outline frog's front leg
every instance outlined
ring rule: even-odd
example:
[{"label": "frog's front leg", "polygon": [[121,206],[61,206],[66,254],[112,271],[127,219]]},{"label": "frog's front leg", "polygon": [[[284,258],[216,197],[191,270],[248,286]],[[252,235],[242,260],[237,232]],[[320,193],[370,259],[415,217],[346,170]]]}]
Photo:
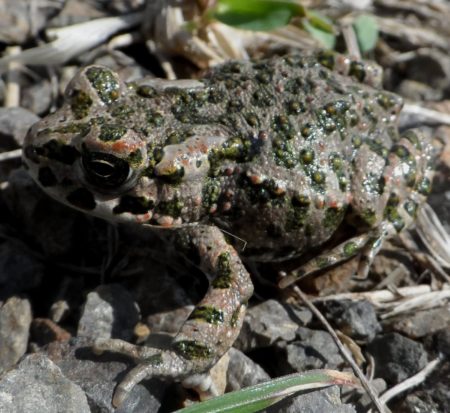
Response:
[{"label": "frog's front leg", "polygon": [[132,357],[138,364],[116,388],[113,400],[115,406],[120,405],[134,386],[142,380],[152,377],[162,377],[182,379],[193,374],[205,372],[217,362],[220,358],[233,344],[240,330],[247,302],[253,292],[253,287],[248,273],[234,248],[226,242],[223,234],[217,227],[207,226],[194,226],[178,229],[177,236],[183,249],[196,250],[200,259],[200,267],[211,279],[210,286],[205,296],[192,312],[174,339],[170,348],[166,350],[136,346],[117,339],[98,339],[93,347],[96,352],[109,351],[120,353]]}]

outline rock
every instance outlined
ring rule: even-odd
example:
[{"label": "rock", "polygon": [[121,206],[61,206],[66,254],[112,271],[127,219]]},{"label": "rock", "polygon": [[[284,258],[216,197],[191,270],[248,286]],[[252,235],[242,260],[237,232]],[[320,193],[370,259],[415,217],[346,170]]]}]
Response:
[{"label": "rock", "polygon": [[30,413],[53,412],[82,413],[90,413],[91,411],[84,393],[79,386],[75,384],[64,376],[59,368],[43,354],[32,354],[23,359],[21,363],[14,369],[5,374],[0,381],[0,412],[19,413],[25,412]]},{"label": "rock", "polygon": [[396,406],[394,411],[398,413],[438,413],[442,412],[436,404],[431,400],[424,400],[413,394],[411,394],[406,396],[404,400],[398,404]]},{"label": "rock", "polygon": [[24,355],[27,348],[29,333],[29,329],[32,317],[30,304],[28,300],[15,297],[10,297],[3,305],[0,309],[0,374],[15,365],[20,358]]},{"label": "rock", "polygon": [[313,315],[311,311],[306,307],[302,307],[290,305],[286,305],[288,306],[286,307],[289,312],[292,311],[291,318],[298,326],[302,326],[305,327],[310,324],[313,318]]},{"label": "rock", "polygon": [[334,326],[353,339],[366,342],[372,341],[376,334],[381,331],[381,327],[378,321],[374,307],[369,301],[360,301],[342,300],[340,301],[326,301],[321,306],[325,316]]},{"label": "rock", "polygon": [[390,384],[396,384],[404,380],[413,375],[423,368],[424,368],[428,361],[427,354],[422,344],[405,337],[397,333],[389,333],[376,338],[367,346],[367,350],[375,359],[376,370],[375,375],[383,378]]},{"label": "rock", "polygon": [[390,329],[412,338],[419,338],[428,336],[442,329],[450,329],[450,311],[446,308],[442,307],[440,308],[430,309],[423,311],[414,312],[413,314],[410,314],[406,317],[398,318],[386,321],[386,326]]},{"label": "rock", "polygon": [[286,374],[295,372],[299,372],[307,370],[327,368],[332,369],[339,369],[344,362],[330,334],[324,331],[314,330],[301,327],[297,333],[297,340],[286,345],[284,350],[286,354],[284,367],[280,365],[281,369],[277,374]]},{"label": "rock", "polygon": [[434,339],[435,343],[435,347],[438,352],[442,354],[448,359],[450,359],[450,329],[447,328],[440,331],[435,334]]},{"label": "rock", "polygon": [[141,383],[134,387],[125,401],[117,410],[111,404],[113,391],[117,384],[124,376],[130,367],[134,367],[133,363],[127,364],[123,361],[130,361],[123,357],[109,353],[98,356],[91,351],[92,340],[77,338],[66,342],[56,342],[52,343],[42,350],[61,370],[66,377],[79,385],[85,392],[92,410],[105,413],[111,412],[120,413],[155,413],[160,407],[160,402],[158,401],[167,385],[156,379],[145,381],[145,386]]},{"label": "rock", "polygon": [[337,386],[332,386],[320,390],[312,391],[291,397],[276,404],[265,410],[266,413],[338,413],[356,413],[356,411],[352,405],[348,404],[342,404],[340,397],[340,388]]},{"label": "rock", "polygon": [[1,146],[8,150],[22,146],[26,134],[31,125],[37,122],[40,118],[33,113],[21,107],[14,107],[12,108],[0,108],[0,126]]},{"label": "rock", "polygon": [[35,114],[44,115],[48,113],[54,99],[52,87],[51,83],[48,79],[44,78],[32,83],[28,86],[24,88],[22,93],[21,100],[21,105]]},{"label": "rock", "polygon": [[252,360],[240,351],[234,348],[229,349],[230,360],[227,375],[227,391],[233,391],[269,380],[270,376],[257,364]]},{"label": "rock", "polygon": [[257,348],[267,347],[279,340],[292,341],[295,337],[298,326],[290,317],[285,308],[278,302],[274,300],[268,300],[249,309],[246,314],[240,334],[234,346],[244,352]]},{"label": "rock", "polygon": [[23,43],[31,37],[33,37],[45,27],[48,20],[60,11],[67,0],[57,0],[50,2],[38,3],[31,8],[29,2],[25,0],[5,0],[0,3],[0,42],[8,44],[19,44]]},{"label": "rock", "polygon": [[87,298],[82,310],[82,314],[78,326],[77,336],[89,338],[118,338],[129,341],[133,338],[133,330],[139,320],[139,311],[130,293],[119,284],[100,285],[95,290],[88,294]]}]

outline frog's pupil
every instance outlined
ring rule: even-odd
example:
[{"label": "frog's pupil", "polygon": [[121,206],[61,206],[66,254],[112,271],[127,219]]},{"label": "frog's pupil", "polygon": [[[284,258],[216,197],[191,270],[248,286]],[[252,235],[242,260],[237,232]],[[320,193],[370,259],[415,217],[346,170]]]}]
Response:
[{"label": "frog's pupil", "polygon": [[83,154],[82,161],[85,177],[90,183],[99,187],[108,188],[118,187],[126,181],[129,175],[129,166],[127,162],[111,154],[98,152],[87,152]]}]

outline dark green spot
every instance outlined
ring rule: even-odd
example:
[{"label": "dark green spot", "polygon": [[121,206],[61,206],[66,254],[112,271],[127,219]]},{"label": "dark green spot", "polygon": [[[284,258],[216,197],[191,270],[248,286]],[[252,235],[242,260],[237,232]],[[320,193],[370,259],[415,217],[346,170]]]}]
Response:
[{"label": "dark green spot", "polygon": [[182,341],[178,341],[173,344],[174,350],[186,359],[191,360],[206,359],[211,357],[213,353],[211,349],[207,346],[196,341],[192,340],[184,340]]},{"label": "dark green spot", "polygon": [[74,90],[69,97],[70,101],[71,109],[76,119],[81,119],[89,115],[89,111],[92,104],[92,100],[90,96],[84,92],[80,90]]},{"label": "dark green spot", "polygon": [[192,319],[201,320],[207,322],[207,323],[216,325],[224,323],[224,316],[223,312],[213,307],[209,306],[199,306],[201,307],[196,307],[190,315],[188,319]]},{"label": "dark green spot", "polygon": [[105,142],[113,142],[119,140],[126,134],[127,130],[124,126],[112,124],[102,124],[100,130],[99,139]]},{"label": "dark green spot", "polygon": [[231,288],[232,278],[231,257],[229,252],[225,252],[220,254],[217,261],[217,266],[216,270],[217,274],[215,279],[213,280],[212,285],[213,288],[222,289]]},{"label": "dark green spot", "polygon": [[86,71],[86,75],[89,80],[96,91],[101,100],[107,104],[111,104],[111,103],[119,98],[119,84],[111,71],[107,69],[98,67],[91,67]]},{"label": "dark green spot", "polygon": [[359,249],[356,243],[352,241],[350,241],[345,244],[343,248],[344,257],[346,258],[354,256],[357,252],[358,254]]}]

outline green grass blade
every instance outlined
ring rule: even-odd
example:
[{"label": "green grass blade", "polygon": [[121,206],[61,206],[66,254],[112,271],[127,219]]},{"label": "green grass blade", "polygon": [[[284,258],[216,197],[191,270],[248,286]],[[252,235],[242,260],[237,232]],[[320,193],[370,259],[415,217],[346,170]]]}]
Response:
[{"label": "green grass blade", "polygon": [[345,384],[354,386],[358,383],[355,377],[350,373],[344,373],[331,370],[315,370],[307,372],[289,375],[243,389],[239,391],[226,394],[186,408],[177,411],[176,413],[253,413],[262,410],[288,396],[299,391],[325,387],[336,384],[341,385]]},{"label": "green grass blade", "polygon": [[300,5],[298,0],[218,0],[218,4],[209,15],[225,24],[242,29],[261,31],[266,31],[287,25],[293,16],[305,16],[305,9]]}]

